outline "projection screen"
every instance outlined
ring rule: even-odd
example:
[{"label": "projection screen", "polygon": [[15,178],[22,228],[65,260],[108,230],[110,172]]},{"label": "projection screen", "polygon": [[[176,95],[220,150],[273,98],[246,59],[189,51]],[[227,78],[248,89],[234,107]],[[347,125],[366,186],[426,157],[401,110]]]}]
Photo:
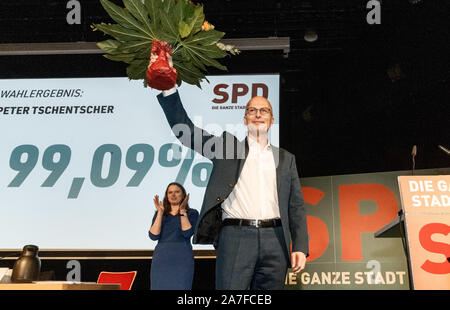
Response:
[{"label": "projection screen", "polygon": [[[143,87],[142,81],[131,81],[126,78],[67,78],[63,79],[20,79],[0,80],[0,249],[20,249],[26,244],[37,244],[41,249],[70,250],[86,249],[111,250],[152,250],[157,244],[147,236],[155,210],[152,199],[157,194],[162,198],[168,182],[176,181],[183,184],[190,196],[190,207],[199,210],[212,166],[211,162],[181,145],[171,131],[156,97],[159,91]],[[254,95],[267,96],[273,107],[275,122],[271,130],[270,142],[277,147],[279,143],[279,74],[245,75],[208,76],[201,89],[184,83],[178,90],[187,112],[195,124],[218,136],[226,129],[242,140],[246,134],[243,119],[246,102]],[[208,245],[194,245],[194,249],[213,249]]]}]

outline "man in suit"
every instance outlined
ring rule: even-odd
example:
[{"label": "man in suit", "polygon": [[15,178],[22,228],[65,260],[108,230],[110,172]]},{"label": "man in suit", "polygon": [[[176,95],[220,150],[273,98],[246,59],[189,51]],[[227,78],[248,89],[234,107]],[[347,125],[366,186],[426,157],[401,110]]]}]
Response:
[{"label": "man in suit", "polygon": [[[247,104],[244,121],[249,133],[244,141],[240,141],[232,134],[225,132],[220,136],[214,136],[193,124],[182,105],[178,92],[174,88],[158,95],[158,99],[173,132],[181,142],[212,161],[213,167],[205,194],[193,241],[194,244],[214,244],[217,250],[216,271],[216,289],[222,290],[233,289],[282,289],[289,263],[296,274],[304,268],[308,251],[308,238],[303,197],[296,166],[295,156],[285,150],[271,146],[268,140],[268,132],[273,122],[272,107],[265,97],[254,97]],[[292,254],[290,250],[292,242]]]}]

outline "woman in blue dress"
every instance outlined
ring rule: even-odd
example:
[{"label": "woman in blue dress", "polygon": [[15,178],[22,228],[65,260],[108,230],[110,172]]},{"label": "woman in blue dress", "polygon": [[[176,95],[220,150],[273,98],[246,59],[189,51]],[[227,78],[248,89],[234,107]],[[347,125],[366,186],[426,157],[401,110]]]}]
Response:
[{"label": "woman in blue dress", "polygon": [[153,240],[158,241],[153,254],[151,266],[151,290],[191,290],[194,271],[194,257],[190,239],[193,235],[195,226],[199,215],[197,210],[189,208],[188,202],[189,196],[182,185],[175,182],[168,184],[162,203],[156,194],[154,200],[156,211],[149,232],[149,237]]}]

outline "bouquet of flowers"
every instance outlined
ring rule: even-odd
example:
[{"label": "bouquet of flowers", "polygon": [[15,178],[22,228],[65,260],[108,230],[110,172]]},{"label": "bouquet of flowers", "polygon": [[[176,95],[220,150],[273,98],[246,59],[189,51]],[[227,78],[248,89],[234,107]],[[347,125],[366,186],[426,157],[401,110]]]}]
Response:
[{"label": "bouquet of flowers", "polygon": [[176,82],[178,86],[183,82],[200,87],[200,83],[205,79],[206,67],[213,67],[223,70],[228,69],[219,63],[218,59],[231,54],[236,55],[240,51],[233,46],[227,45],[220,42],[225,33],[215,30],[213,26],[205,20],[202,4],[195,4],[189,0],[122,0],[125,7],[121,7],[107,0],[100,0],[101,4],[116,24],[95,23],[91,26],[94,31],[99,30],[113,38],[97,43],[98,47],[105,52],[104,57],[116,61],[122,61],[129,64],[126,71],[129,79],[144,80],[144,86],[149,86],[156,89],[163,90],[171,88]]}]

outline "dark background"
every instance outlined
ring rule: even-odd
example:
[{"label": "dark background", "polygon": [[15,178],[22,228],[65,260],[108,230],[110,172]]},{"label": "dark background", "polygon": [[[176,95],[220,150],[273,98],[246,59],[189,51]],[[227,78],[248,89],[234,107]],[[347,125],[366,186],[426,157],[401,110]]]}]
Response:
[{"label": "dark background", "polygon": [[[220,30],[226,32],[225,38],[290,37],[291,49],[286,58],[282,51],[244,51],[241,55],[220,60],[229,68],[228,74],[280,72],[281,76],[281,112],[280,145],[297,156],[301,177],[400,170],[409,170],[411,166],[411,147],[417,145],[416,169],[449,166],[450,158],[437,147],[438,143],[450,148],[449,110],[450,42],[448,32],[450,28],[450,0],[407,0],[381,1],[381,25],[369,25],[366,21],[367,10],[365,0],[261,0],[255,1],[215,0],[203,1],[206,18]],[[66,1],[18,0],[2,0],[0,6],[0,43],[101,41],[105,39],[102,33],[91,31],[90,24],[111,21],[97,0],[81,0],[82,25],[68,25],[66,21]],[[125,76],[125,64],[107,60],[100,55],[17,56],[0,56],[0,78]],[[318,32],[318,40],[312,43],[304,41],[304,33],[310,27]],[[400,75],[393,81],[387,73],[393,68],[399,68]],[[222,74],[226,73],[210,69],[209,74]],[[123,6],[121,1],[114,2]]]},{"label": "dark background", "polygon": [[[227,74],[279,72],[281,76],[280,145],[296,155],[300,176],[304,177],[402,170],[411,170],[411,147],[417,145],[416,169],[450,167],[450,157],[437,148],[438,143],[450,148],[449,109],[450,43],[448,32],[450,28],[450,1],[438,0],[403,0],[381,1],[381,25],[369,25],[366,21],[367,10],[365,0],[263,0],[254,1],[232,0],[203,1],[206,18],[219,30],[226,32],[225,38],[243,38],[290,37],[291,51],[286,55],[281,51],[243,51],[240,55],[221,60],[228,68]],[[91,31],[90,24],[111,21],[97,0],[80,0],[82,17],[81,25],[67,25],[66,20],[66,0],[1,0],[0,5],[0,43],[101,41],[106,38],[100,33]],[[0,56],[0,78],[36,78],[125,76],[125,64],[110,61],[99,55],[8,56]],[[211,288],[214,276],[214,260],[197,259],[195,288]],[[305,29],[317,30],[318,40],[311,43],[304,40]],[[209,74],[226,74],[211,68]],[[48,269],[57,269],[47,260]],[[144,272],[147,276],[149,269],[148,263]],[[96,264],[96,260],[82,264]],[[143,281],[140,288],[147,288]],[[121,268],[117,262],[114,268]]]}]

